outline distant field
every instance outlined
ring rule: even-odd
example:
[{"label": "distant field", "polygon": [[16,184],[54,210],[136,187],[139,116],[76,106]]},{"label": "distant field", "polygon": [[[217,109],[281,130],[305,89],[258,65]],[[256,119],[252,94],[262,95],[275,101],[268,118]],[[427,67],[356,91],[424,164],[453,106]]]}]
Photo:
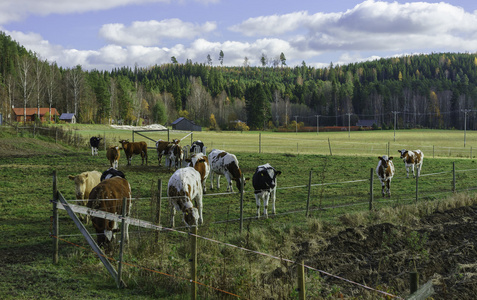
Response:
[{"label": "distant field", "polygon": [[[462,158],[475,158],[477,150],[477,132],[469,131],[445,130],[423,130],[394,130],[338,132],[281,133],[275,132],[213,132],[209,131],[195,132],[185,138],[180,144],[189,146],[192,140],[202,140],[209,149],[217,148],[236,153],[240,152],[247,153],[270,153],[335,155],[372,156],[388,154],[396,156],[398,149],[420,149],[424,152],[426,157],[445,158],[453,157]],[[107,145],[118,144],[119,139],[128,139],[132,141],[133,137],[132,130],[120,130],[102,125],[77,125],[70,128],[76,128],[78,133],[88,138],[93,135],[105,136]],[[146,141],[149,147],[154,147],[154,141],[161,139],[168,140],[168,132],[140,132],[147,137],[134,134],[134,141]],[[189,132],[170,130],[169,139],[185,137]]]}]

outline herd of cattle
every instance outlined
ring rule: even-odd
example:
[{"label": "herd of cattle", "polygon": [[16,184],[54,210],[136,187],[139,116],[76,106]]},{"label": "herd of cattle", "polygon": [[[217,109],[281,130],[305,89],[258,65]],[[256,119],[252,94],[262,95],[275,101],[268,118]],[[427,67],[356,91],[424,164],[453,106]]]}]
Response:
[{"label": "herd of cattle", "polygon": [[[206,181],[210,174],[210,189],[220,188],[220,176],[225,175],[227,183],[227,192],[234,192],[233,183],[240,192],[249,178],[244,179],[236,156],[223,150],[213,149],[207,156],[205,145],[200,141],[195,141],[188,150],[191,155],[184,155],[184,149],[179,145],[180,141],[176,139],[170,142],[161,140],[156,141],[156,150],[160,167],[163,155],[166,160],[165,164],[168,170],[175,170],[168,182],[167,194],[171,207],[171,226],[174,227],[174,215],[176,210],[181,211],[183,222],[188,226],[196,226],[203,223],[203,196],[206,191]],[[81,204],[91,208],[118,214],[122,214],[123,198],[127,198],[126,214],[129,215],[131,208],[131,188],[123,173],[118,170],[120,154],[120,150],[124,151],[129,166],[133,155],[141,155],[142,163],[148,163],[147,144],[143,142],[130,142],[126,140],[120,140],[121,147],[113,145],[107,149],[106,156],[110,163],[110,167],[106,172],[90,171],[68,176],[75,184],[76,198]],[[260,205],[263,200],[263,216],[268,218],[268,202],[272,199],[272,213],[275,214],[277,178],[281,173],[267,163],[257,167],[252,178],[252,183],[256,200],[257,218],[260,218]],[[390,184],[394,174],[393,157],[380,156],[376,172],[382,186],[382,196],[391,195]],[[98,244],[103,245],[111,241],[114,233],[118,231],[116,222],[100,218],[92,217],[91,221],[98,236]],[[398,150],[405,164],[408,179],[410,167],[415,177],[414,168],[417,167],[417,176],[420,176],[424,155],[420,150],[410,151],[404,149]],[[98,155],[98,149],[101,138],[92,136],[90,143],[93,155]],[[81,220],[86,223],[90,221],[82,215]],[[129,239],[126,225],[125,234],[125,240]],[[187,166],[182,167],[183,163]]]}]

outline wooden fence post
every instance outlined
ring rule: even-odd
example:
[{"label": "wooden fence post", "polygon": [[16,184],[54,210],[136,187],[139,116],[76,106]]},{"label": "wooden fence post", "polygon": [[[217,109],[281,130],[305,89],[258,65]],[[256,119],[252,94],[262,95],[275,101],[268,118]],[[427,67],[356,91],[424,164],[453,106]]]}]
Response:
[{"label": "wooden fence post", "polygon": [[244,193],[244,177],[242,173],[241,181],[241,185],[240,202],[240,231],[239,229],[240,234],[242,234],[243,228],[243,211]]},{"label": "wooden fence post", "polygon": [[306,217],[310,216],[309,215],[309,207],[311,191],[311,184],[312,176],[312,172],[310,169],[309,176],[308,193],[306,208]]},{"label": "wooden fence post", "polygon": [[[158,193],[156,205],[155,224],[159,226],[161,221],[161,217],[162,197],[162,179],[158,179]],[[155,243],[158,243],[159,234],[159,230],[155,230]]]},{"label": "wooden fence post", "polygon": [[456,193],[456,177],[455,162],[453,162],[453,187],[452,189],[453,193]]},{"label": "wooden fence post", "polygon": [[374,178],[374,170],[372,167],[370,170],[370,191],[369,208],[370,212],[373,208],[373,201],[374,196],[373,192]]},{"label": "wooden fence post", "polygon": [[57,174],[55,169],[53,172],[53,198],[52,202],[53,206],[52,228],[53,248],[54,252],[53,253],[53,263],[56,264],[58,263],[59,259],[58,255],[59,251],[59,242],[58,238],[59,232],[59,224],[58,211],[57,204],[58,200],[57,179]]},{"label": "wooden fence post", "polygon": [[197,230],[198,230],[197,226],[192,226],[191,228],[192,234],[190,235],[191,239],[191,292],[191,299],[193,300],[197,299]]},{"label": "wooden fence post", "polygon": [[305,294],[306,294],[305,285],[305,277],[304,266],[304,262],[305,261],[301,260],[300,264],[297,265],[298,279],[298,286],[299,298],[300,300],[304,300],[306,299]]},{"label": "wooden fence post", "polygon": [[416,272],[410,272],[410,294],[412,294],[418,290],[419,284],[419,274]]},{"label": "wooden fence post", "polygon": [[122,215],[121,224],[121,236],[119,253],[118,268],[117,284],[118,288],[120,288],[124,287],[122,283],[122,268],[123,252],[124,246],[125,232],[126,220],[125,222],[126,212],[127,199],[125,196],[123,199]]}]

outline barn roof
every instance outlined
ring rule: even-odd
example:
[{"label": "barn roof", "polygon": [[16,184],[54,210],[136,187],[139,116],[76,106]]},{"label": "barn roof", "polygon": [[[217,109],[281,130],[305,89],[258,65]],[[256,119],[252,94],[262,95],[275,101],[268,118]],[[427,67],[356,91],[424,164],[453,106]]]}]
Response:
[{"label": "barn roof", "polygon": [[[26,108],[26,114],[27,116],[31,116],[37,114],[38,112],[38,108]],[[23,116],[24,114],[25,109],[23,108],[13,108],[13,111],[16,116]],[[48,108],[40,108],[40,116],[42,116],[49,112],[50,109]],[[56,109],[57,108],[51,108],[51,115],[59,115],[59,114]]]},{"label": "barn roof", "polygon": [[371,127],[375,124],[377,124],[377,120],[359,120],[356,124],[356,126],[367,127]]},{"label": "barn roof", "polygon": [[73,113],[64,113],[58,118],[61,120],[70,120],[76,115]]}]

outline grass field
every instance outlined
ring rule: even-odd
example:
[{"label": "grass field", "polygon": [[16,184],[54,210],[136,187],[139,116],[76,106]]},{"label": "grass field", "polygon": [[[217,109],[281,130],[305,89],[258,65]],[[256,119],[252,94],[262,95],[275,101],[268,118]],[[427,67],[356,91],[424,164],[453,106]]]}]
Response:
[{"label": "grass field", "polygon": [[[476,186],[477,169],[475,161],[467,158],[457,144],[463,144],[463,132],[451,131],[410,130],[396,132],[396,142],[392,141],[393,131],[367,132],[335,133],[261,133],[262,147],[259,154],[259,133],[195,132],[193,138],[203,140],[209,149],[219,148],[236,153],[245,176],[251,178],[256,166],[267,162],[284,173],[278,178],[277,217],[255,220],[256,207],[250,183],[246,187],[244,213],[246,218],[244,234],[240,235],[238,222],[223,222],[238,219],[239,194],[224,195],[225,185],[223,177],[219,196],[211,189],[204,198],[204,224],[198,233],[210,238],[293,260],[296,256],[297,244],[303,239],[316,239],[318,235],[334,232],[346,226],[340,217],[367,210],[370,196],[370,171],[376,167],[378,155],[394,153],[396,173],[392,183],[392,198],[381,198],[379,181],[375,178],[374,186],[375,210],[387,207],[397,207],[416,201],[416,180],[405,178],[404,164],[399,160],[397,150],[421,148],[426,154],[419,184],[418,202],[440,201],[453,193],[453,162],[456,169],[456,191],[471,193]],[[68,201],[74,198],[74,188],[67,176],[89,170],[103,171],[110,166],[102,149],[97,157],[92,157],[88,147],[73,148],[41,138],[32,139],[27,133],[20,140],[16,134],[5,133],[2,128],[0,139],[0,229],[5,237],[0,244],[0,263],[7,267],[0,268],[0,292],[6,299],[39,298],[50,299],[89,298],[185,299],[188,292],[188,281],[182,278],[188,276],[188,238],[180,233],[161,233],[158,244],[151,243],[153,232],[130,227],[131,241],[125,260],[135,266],[124,268],[128,289],[117,290],[114,283],[63,211],[60,216],[60,235],[65,241],[60,242],[60,265],[51,265],[50,224],[52,188],[52,172],[56,170],[58,177],[58,188]],[[287,273],[281,278],[274,278],[283,262],[229,248],[223,245],[199,240],[199,280],[208,286],[219,287],[247,298],[257,299],[281,295],[285,299],[294,298],[294,277]],[[126,159],[122,155],[119,165],[131,184],[134,199],[133,217],[152,221],[158,180],[162,180],[163,198],[170,173],[158,164],[153,150],[149,166],[141,166],[138,157],[133,158],[132,166],[126,166]],[[107,142],[132,137],[131,131],[91,126],[76,126],[77,133],[87,138],[92,135],[105,135]],[[201,287],[199,293],[203,299],[223,297],[223,294],[208,287]],[[325,288],[310,275],[307,285],[311,295]],[[443,152],[434,158],[423,148],[432,146],[452,152],[451,158]],[[310,190],[310,217],[305,217],[309,176],[311,172],[312,186]],[[167,200],[162,207],[162,225],[169,226]],[[477,135],[467,132],[467,143],[465,151],[469,150]],[[170,138],[181,138],[188,133],[170,132]],[[328,137],[337,150],[329,155]],[[321,154],[316,148],[321,142],[327,145]],[[370,221],[379,221],[379,214],[370,214]],[[181,225],[180,215],[176,213],[176,224]],[[360,218],[351,218],[346,221],[358,223]],[[164,134],[151,137],[167,139]],[[174,277],[162,275],[156,272],[169,274]]]}]

